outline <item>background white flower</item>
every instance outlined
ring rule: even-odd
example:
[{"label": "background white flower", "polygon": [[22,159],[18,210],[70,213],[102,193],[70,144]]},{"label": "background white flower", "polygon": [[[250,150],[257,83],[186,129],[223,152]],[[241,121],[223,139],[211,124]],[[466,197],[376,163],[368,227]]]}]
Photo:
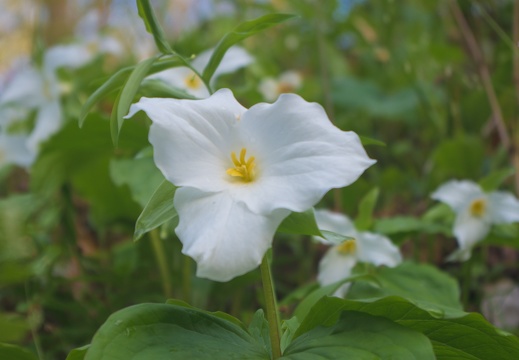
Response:
[{"label": "background white flower", "polygon": [[258,89],[266,101],[274,101],[278,98],[280,94],[285,93],[290,93],[294,92],[300,88],[302,82],[302,78],[299,72],[295,71],[286,71],[281,74],[277,79],[272,77],[268,77],[262,80],[259,85]]},{"label": "background white flower", "polygon": [[297,95],[285,94],[273,104],[260,103],[247,110],[237,102],[230,90],[222,89],[205,100],[184,100],[153,98],[143,98],[131,107],[129,117],[141,110],[145,111],[152,121],[149,138],[154,148],[154,160],[166,178],[178,187],[174,200],[180,221],[175,231],[183,244],[183,252],[198,262],[197,275],[219,281],[226,281],[252,270],[260,264],[265,253],[269,248],[278,225],[291,211],[302,212],[317,203],[328,190],[350,185],[375,161],[369,159],[355,133],[341,131],[330,122],[324,110],[319,104],[307,102]]},{"label": "background white flower", "polygon": [[[377,266],[384,265],[392,267],[397,266],[402,260],[402,256],[398,247],[393,244],[389,238],[379,234],[368,232],[360,232],[356,230],[352,221],[345,215],[327,210],[316,210],[315,215],[319,229],[331,231],[341,235],[348,236],[356,240],[347,240],[341,244],[332,246],[327,252],[319,264],[319,270],[317,280],[322,287],[337,282],[350,276],[353,268],[359,262],[371,263]],[[347,283],[340,286],[334,294],[335,296],[344,297],[351,284]],[[313,237],[319,241],[328,244],[332,244],[322,237]]]},{"label": "background white flower", "polygon": [[444,184],[431,195],[433,199],[438,200],[447,204],[455,211],[456,215],[453,232],[458,242],[459,249],[449,256],[448,260],[457,260],[464,261],[470,259],[472,248],[486,237],[490,230],[492,224],[510,223],[519,221],[519,200],[512,194],[507,192],[497,191],[485,193],[479,185],[471,181],[465,180],[461,181],[453,180]]},{"label": "background white flower", "polygon": [[[210,94],[202,80],[190,69],[186,67],[176,67],[148,76],[148,79],[159,79],[198,98],[207,98]],[[221,75],[233,72],[252,63],[253,57],[243,48],[236,46],[229,48],[215,72],[211,80],[211,86],[215,83],[216,79]],[[200,74],[207,65],[214,50],[212,49],[201,53],[193,60],[192,65]]]}]

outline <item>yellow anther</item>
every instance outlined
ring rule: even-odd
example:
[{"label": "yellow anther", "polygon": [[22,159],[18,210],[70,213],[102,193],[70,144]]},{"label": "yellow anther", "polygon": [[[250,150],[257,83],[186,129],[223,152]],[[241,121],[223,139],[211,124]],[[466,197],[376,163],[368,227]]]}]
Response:
[{"label": "yellow anther", "polygon": [[357,248],[356,241],[355,239],[351,239],[345,241],[339,245],[338,244],[337,250],[340,254],[345,255],[351,255],[355,253]]},{"label": "yellow anther", "polygon": [[470,205],[469,209],[470,213],[473,217],[481,217],[485,214],[486,210],[486,201],[483,199],[478,199],[473,201]]},{"label": "yellow anther", "polygon": [[254,156],[251,156],[247,161],[246,156],[246,149],[242,148],[240,152],[240,158],[237,157],[235,152],[231,152],[231,159],[234,166],[230,168],[226,171],[229,176],[235,177],[244,182],[251,182],[254,178],[255,172],[254,170],[256,165]]},{"label": "yellow anther", "polygon": [[191,89],[196,89],[200,88],[201,84],[201,81],[199,77],[194,73],[190,73],[189,75],[184,78],[184,82],[187,87]]}]

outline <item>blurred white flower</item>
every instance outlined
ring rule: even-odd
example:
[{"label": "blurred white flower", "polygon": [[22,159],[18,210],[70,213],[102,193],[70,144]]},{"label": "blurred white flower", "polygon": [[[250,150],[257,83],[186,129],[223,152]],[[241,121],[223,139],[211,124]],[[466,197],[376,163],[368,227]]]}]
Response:
[{"label": "blurred white flower", "polygon": [[[57,75],[57,69],[64,67],[73,68],[79,67],[91,60],[94,56],[86,46],[72,44],[70,45],[59,45],[48,49],[44,54],[42,66],[38,68],[30,64],[19,67],[6,79],[0,97],[0,111],[2,113],[1,132],[4,144],[13,144],[16,138],[17,144],[25,141],[23,156],[14,156],[11,151],[19,150],[23,147],[12,145],[9,156],[4,154],[4,158],[20,166],[27,167],[31,165],[38,153],[40,145],[52,135],[59,130],[63,121],[63,116],[60,101],[60,95],[67,89],[60,82]],[[25,121],[31,110],[36,112],[33,129],[16,125]],[[11,128],[23,128],[23,131],[11,132]]]},{"label": "blurred white flower", "polygon": [[449,256],[447,260],[454,260],[465,261],[470,258],[472,249],[475,245],[486,237],[490,230],[492,224],[510,223],[519,221],[519,200],[512,194],[508,192],[497,191],[485,193],[479,185],[471,181],[465,180],[461,181],[453,180],[444,184],[431,195],[433,199],[438,200],[447,204],[453,209],[456,214],[453,232],[459,245],[459,249]]},{"label": "blurred white flower", "polygon": [[[209,91],[201,79],[190,69],[186,67],[175,67],[149,76],[148,79],[159,79],[198,98],[205,98],[210,95]],[[250,64],[253,60],[252,56],[242,48],[237,46],[233,46],[227,51],[215,72],[211,81],[211,87],[218,77],[223,74],[231,73]],[[213,50],[208,50],[200,54],[193,60],[192,65],[194,69],[200,73],[203,71],[212,56]]]},{"label": "blurred white flower", "polygon": [[[335,213],[328,210],[316,210],[315,214],[317,223],[319,229],[335,232],[335,233],[353,238],[352,240],[347,240],[341,244],[332,246],[327,252],[319,264],[319,268],[317,280],[321,286],[324,286],[332,284],[350,276],[353,268],[359,262],[370,263],[377,266],[384,265],[392,267],[396,266],[402,261],[402,257],[398,247],[393,244],[389,238],[379,234],[368,232],[360,232],[356,230],[352,221],[346,216],[340,213]],[[347,283],[340,286],[333,295],[340,297],[344,297],[351,283]],[[323,238],[319,237],[313,237],[319,241],[328,244],[333,244]]]},{"label": "blurred white flower", "polygon": [[296,91],[300,88],[302,81],[301,75],[296,71],[286,71],[280,75],[277,79],[270,77],[265,78],[260,82],[258,90],[261,93],[265,100],[271,102],[276,100],[280,94],[285,93],[291,93]]},{"label": "blurred white flower", "polygon": [[221,89],[205,100],[184,100],[157,98],[143,98],[131,107],[128,117],[143,109],[152,121],[149,137],[154,149],[155,162],[168,181],[178,186],[173,202],[179,215],[179,224],[175,231],[183,244],[183,253],[194,258],[198,265],[197,276],[220,281],[226,281],[256,268],[271,245],[274,233],[282,220],[292,211],[301,212],[313,206],[328,190],[352,184],[374,161],[367,156],[356,133],[341,131],[330,122],[324,110],[319,104],[307,102],[295,94],[282,95],[274,104],[261,103],[247,109],[238,103],[229,89]]}]

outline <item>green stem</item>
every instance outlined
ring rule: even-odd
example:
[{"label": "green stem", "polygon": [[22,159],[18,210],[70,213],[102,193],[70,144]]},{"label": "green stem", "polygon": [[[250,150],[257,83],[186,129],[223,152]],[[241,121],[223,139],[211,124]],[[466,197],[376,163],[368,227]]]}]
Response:
[{"label": "green stem", "polygon": [[266,314],[269,327],[269,334],[271,343],[273,360],[277,359],[281,357],[280,338],[280,324],[273,281],[272,278],[270,266],[266,254],[263,259],[260,267],[265,301]]},{"label": "green stem", "polygon": [[184,301],[188,302],[189,304],[191,301],[191,289],[192,271],[192,267],[191,260],[188,256],[184,256],[183,259],[183,267],[182,271],[183,277],[182,287],[184,296]]},{"label": "green stem", "polygon": [[470,304],[470,293],[472,282],[472,269],[474,254],[468,260],[463,263],[462,268],[462,286],[461,293],[462,291],[461,299],[465,310],[467,310]]},{"label": "green stem", "polygon": [[168,298],[172,298],[173,294],[172,283],[165,254],[165,250],[161,238],[160,240],[158,229],[155,229],[150,232],[151,241],[155,257],[157,261],[159,267],[164,295]]}]

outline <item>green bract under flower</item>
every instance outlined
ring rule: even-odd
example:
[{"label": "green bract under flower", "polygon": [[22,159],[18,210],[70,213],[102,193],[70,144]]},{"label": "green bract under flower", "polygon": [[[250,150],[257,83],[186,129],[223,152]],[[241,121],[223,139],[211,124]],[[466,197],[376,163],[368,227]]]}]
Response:
[{"label": "green bract under flower", "polygon": [[467,180],[461,181],[452,180],[444,184],[431,195],[433,199],[441,201],[449,205],[456,213],[456,218],[453,231],[459,245],[459,249],[449,256],[449,260],[459,260],[464,261],[470,259],[472,248],[486,237],[490,230],[492,224],[519,222],[519,200],[510,193],[499,191],[485,193],[478,184]]},{"label": "green bract under flower", "polygon": [[128,118],[141,110],[145,111],[152,121],[149,138],[154,148],[154,158],[157,165],[167,179],[178,187],[173,201],[180,217],[176,232],[183,245],[183,252],[196,260],[198,276],[220,281],[226,281],[256,268],[271,245],[274,233],[281,222],[291,211],[302,212],[313,206],[332,188],[338,188],[351,184],[375,161],[368,158],[356,133],[341,131],[330,122],[324,110],[319,104],[307,102],[297,95],[284,94],[273,104],[260,103],[247,110],[238,103],[229,89],[222,89],[205,100],[184,100],[153,98],[143,98],[131,107]]}]

